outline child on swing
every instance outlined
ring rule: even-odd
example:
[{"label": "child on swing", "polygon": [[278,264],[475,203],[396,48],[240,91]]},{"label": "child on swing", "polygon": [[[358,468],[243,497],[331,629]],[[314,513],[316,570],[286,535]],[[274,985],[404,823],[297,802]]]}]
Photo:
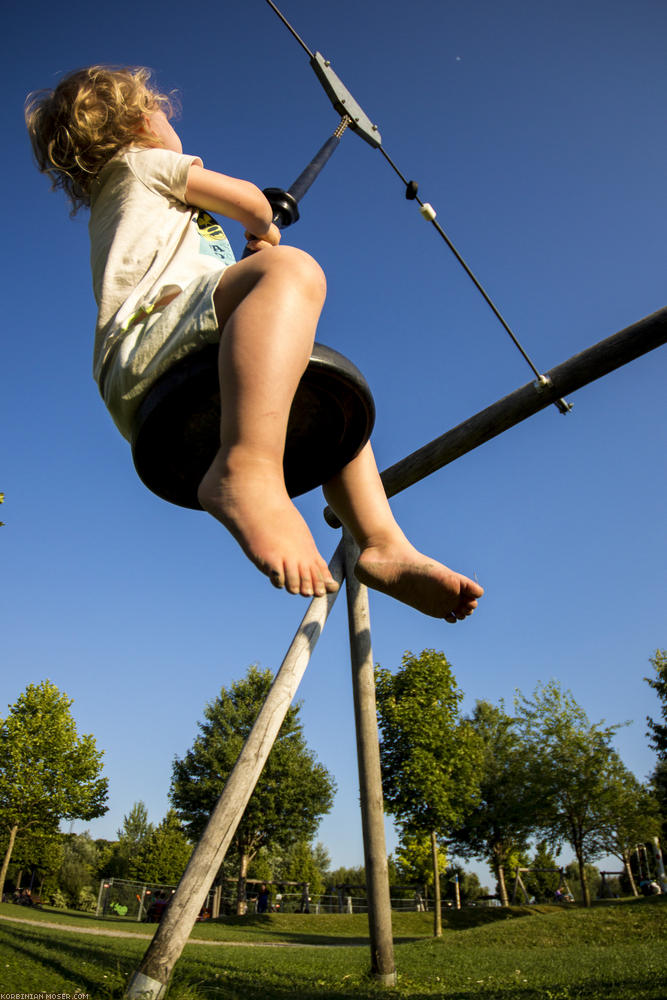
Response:
[{"label": "child on swing", "polygon": [[[282,464],[288,416],[295,391],[309,360],[325,295],[325,276],[314,259],[296,248],[283,246],[267,199],[254,184],[205,169],[198,156],[183,155],[181,141],[170,123],[173,112],[169,98],[152,87],[149,70],[93,66],[65,76],[54,89],[30,96],[25,118],[38,165],[69,198],[74,209],[89,207],[93,283],[98,309],[93,371],[106,405],[121,432],[129,438],[132,417],[147,390],[171,364],[205,343],[218,342],[221,403],[220,447],[197,491],[201,506],[228,529],[254,564],[278,587],[310,598],[338,589],[306,525],[286,492]],[[476,582],[419,553],[408,541],[392,515],[370,445],[324,486],[325,498],[361,549],[355,576],[363,583],[432,616],[455,622],[471,615],[484,591]],[[221,230],[204,232],[209,210],[241,223],[253,254],[237,263]]]}]

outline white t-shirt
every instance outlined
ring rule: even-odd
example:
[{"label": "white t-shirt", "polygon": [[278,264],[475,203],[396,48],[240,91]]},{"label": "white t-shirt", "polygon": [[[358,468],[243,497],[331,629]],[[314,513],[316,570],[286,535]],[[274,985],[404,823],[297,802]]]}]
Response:
[{"label": "white t-shirt", "polygon": [[197,156],[179,154],[165,149],[140,147],[126,149],[115,156],[102,170],[92,193],[89,225],[93,287],[98,309],[92,373],[98,381],[105,362],[115,344],[134,324],[159,311],[172,301],[193,281],[214,270],[220,271],[236,261],[223,229],[206,213],[184,203],[189,168],[194,164],[203,165]]}]

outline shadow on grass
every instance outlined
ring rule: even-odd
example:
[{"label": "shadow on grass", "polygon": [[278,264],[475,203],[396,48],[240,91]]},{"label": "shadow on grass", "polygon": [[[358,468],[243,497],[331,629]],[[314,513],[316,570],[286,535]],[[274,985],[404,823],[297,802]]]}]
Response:
[{"label": "shadow on grass", "polygon": [[[338,933],[336,927],[319,923],[328,917],[314,916],[300,916],[293,922],[285,915],[260,915],[248,914],[243,916],[224,916],[195,928],[195,937],[200,941],[225,943],[224,930],[228,929],[237,932],[228,939],[233,943],[245,940],[252,944],[273,943],[280,941],[292,944],[341,946],[354,946],[369,945],[368,932],[360,931],[356,933]],[[359,926],[359,921],[355,919],[355,924]]]},{"label": "shadow on grass", "polygon": [[[263,915],[248,914],[243,916],[225,916],[206,924],[201,924],[194,934],[199,941],[223,941],[225,928],[236,933],[229,940],[247,940],[255,943],[281,941],[293,944],[340,946],[369,946],[369,937],[366,918],[359,915],[347,916],[329,915],[319,916]],[[445,912],[442,919],[443,933],[466,930],[522,917],[535,916],[540,910],[535,907],[514,907],[508,910],[497,908],[474,908]],[[433,935],[433,917],[431,913],[414,913],[410,914],[393,914],[393,939],[395,944],[403,944],[430,939]]]},{"label": "shadow on grass", "polygon": [[[99,1000],[105,996],[111,997],[115,986],[126,980],[136,966],[144,949],[140,941],[135,954],[119,954],[117,942],[113,939],[90,938],[90,943],[68,936],[66,940],[45,936],[36,929],[22,928],[20,936],[13,934],[9,940],[12,955],[22,956],[24,960],[24,977],[29,969],[31,978],[39,977],[42,981],[31,984],[31,988],[50,993],[55,982],[54,974],[61,978],[56,991],[67,988],[80,990]],[[24,982],[8,984],[12,990],[26,987]],[[134,947],[134,942],[128,941],[130,948]]]},{"label": "shadow on grass", "polygon": [[[547,978],[535,986],[513,983],[501,987],[496,984],[460,984],[455,981],[427,987],[418,977],[400,979],[396,990],[383,990],[364,974],[368,961],[366,956],[351,955],[342,963],[330,960],[323,964],[314,951],[308,960],[302,951],[298,962],[282,952],[280,963],[268,955],[241,949],[227,955],[224,966],[205,949],[191,948],[177,965],[168,1000],[245,1000],[249,997],[273,1000],[377,1000],[382,997],[398,1000],[574,1000],[663,1000],[667,995],[667,975],[663,973],[641,975],[641,970],[629,969],[620,982],[618,970],[607,979],[602,975],[594,981],[566,984]],[[143,951],[142,941],[92,938],[85,940],[63,935],[49,935],[24,927],[18,935],[0,927],[0,937],[23,966],[21,983],[8,984],[11,992],[18,987],[59,992],[76,988],[98,1000],[118,1000]]]},{"label": "shadow on grass", "polygon": [[256,970],[245,972],[234,970],[214,979],[192,975],[192,970],[183,969],[174,979],[166,1000],[189,1000],[194,987],[196,1000],[245,1000],[249,997],[259,997],[263,1000],[312,1000],[378,1000],[382,997],[392,1000],[665,1000],[667,980],[660,978],[650,983],[635,975],[620,983],[599,981],[566,986],[561,982],[541,982],[539,986],[509,985],[505,987],[469,985],[460,989],[451,986],[421,990],[417,984],[403,986],[400,981],[396,988],[388,990],[375,983],[370,975],[349,977],[354,981],[347,985],[342,982],[314,984],[294,979],[281,985],[262,977]]}]

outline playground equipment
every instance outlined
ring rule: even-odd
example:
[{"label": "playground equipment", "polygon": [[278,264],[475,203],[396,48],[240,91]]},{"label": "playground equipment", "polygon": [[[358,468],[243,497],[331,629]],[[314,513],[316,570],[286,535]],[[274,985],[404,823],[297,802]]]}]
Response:
[{"label": "playground equipment", "polygon": [[[609,877],[619,879],[624,876],[628,875],[627,871],[624,869],[613,871],[600,871],[601,881],[598,895],[601,899],[614,897],[614,893],[609,884]],[[630,877],[632,884],[633,895],[637,896],[638,893],[630,872]]]},{"label": "playground equipment", "polygon": [[533,873],[557,873],[559,876],[559,884],[558,889],[564,887],[569,897],[574,898],[566,879],[564,867],[547,868],[517,867],[515,871],[515,878],[511,901],[512,906],[516,903],[517,894],[520,887],[523,894],[524,902],[529,903],[530,899],[522,878],[522,874]]},{"label": "playground equipment", "polygon": [[[220,436],[220,401],[217,360],[218,346],[213,344],[190,354],[171,368],[151,387],[137,412],[132,429],[132,454],[137,474],[152,492],[173,504],[201,510],[196,490],[218,449]],[[295,395],[289,417],[284,458],[284,474],[289,496],[298,496],[328,481],[357,455],[370,436],[376,416],[372,393],[362,373],[350,360],[331,348],[317,342]],[[282,229],[300,218],[297,205],[332,154],[351,119],[346,114],[338,127],[287,191],[271,187],[264,192],[274,211],[273,223]]]},{"label": "playground equipment", "polygon": [[[436,222],[433,207],[417,198],[417,184],[406,180],[382,148],[380,135],[320,54],[311,52],[271,1],[266,0],[308,54],[313,68],[337,110],[350,116],[349,127],[383,155],[406,185],[406,197],[418,202],[422,216],[432,223],[465,269],[531,367],[536,378],[382,472],[382,478],[388,497],[396,494],[553,403],[564,414],[571,408],[563,397],[667,342],[667,308],[653,313],[543,374],[535,367],[499,313]],[[337,595],[313,598],[278,671],[265,702],[158,929],[124,994],[128,1000],[161,1000],[170,977],[257,782]],[[356,545],[345,531],[329,565],[332,576],[346,587],[369,916],[371,967],[377,983],[389,987],[396,984],[386,852],[369,610],[367,592],[354,576]],[[325,512],[328,522],[336,523],[331,511]],[[519,871],[515,891],[521,880]]]}]

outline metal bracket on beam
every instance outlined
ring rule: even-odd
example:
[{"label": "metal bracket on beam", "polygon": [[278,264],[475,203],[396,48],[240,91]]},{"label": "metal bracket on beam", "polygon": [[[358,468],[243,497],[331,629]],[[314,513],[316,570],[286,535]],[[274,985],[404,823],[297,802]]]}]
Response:
[{"label": "metal bracket on beam", "polygon": [[373,124],[332,69],[330,62],[323,57],[321,53],[315,52],[309,61],[337,112],[342,116],[347,115],[351,120],[349,127],[356,132],[368,143],[375,148],[381,147],[382,143],[381,136],[377,126]]},{"label": "metal bracket on beam", "polygon": [[[547,376],[541,373],[538,378],[533,384],[539,393],[551,388],[553,384],[551,379]],[[574,405],[561,398],[554,401],[554,404],[561,414],[565,415],[571,411]]]}]

